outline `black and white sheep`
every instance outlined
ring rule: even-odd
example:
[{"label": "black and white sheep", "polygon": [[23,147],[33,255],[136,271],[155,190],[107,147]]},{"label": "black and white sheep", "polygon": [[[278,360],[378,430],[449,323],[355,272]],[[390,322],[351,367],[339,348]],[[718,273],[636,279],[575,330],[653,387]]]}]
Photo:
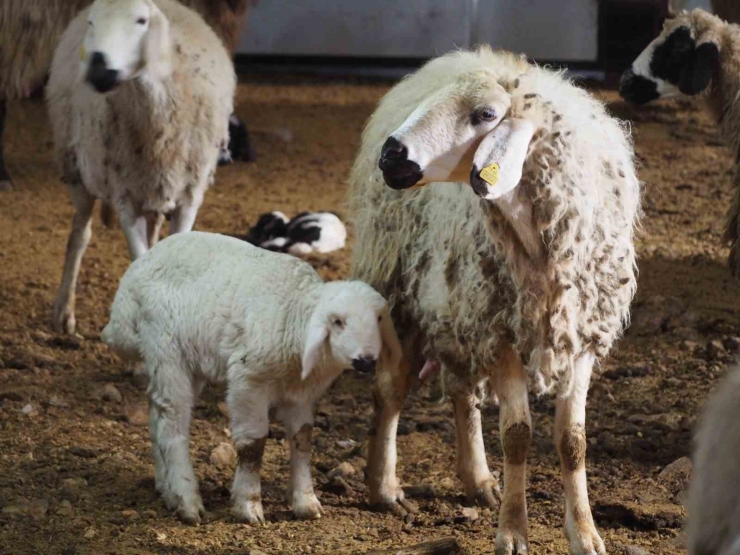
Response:
[{"label": "black and white sheep", "polygon": [[55,302],[53,322],[57,331],[75,332],[74,293],[81,260],[91,236],[91,217],[96,198],[113,207],[119,216],[132,260],[142,255],[157,240],[163,214],[171,214],[170,234],[191,230],[206,190],[213,181],[219,150],[228,140],[228,118],[231,111],[236,83],[233,65],[221,41],[197,13],[172,0],[98,0],[72,22],[63,36],[54,57],[47,94],[57,158],[63,179],[69,186],[76,212],[68,244],[62,283]]},{"label": "black and white sheep", "polygon": [[275,211],[261,215],[257,223],[248,233],[247,239],[250,243],[275,252],[285,252],[296,256],[310,254],[314,252],[323,253],[328,253],[344,248],[347,235],[346,227],[336,214],[329,212],[304,212],[300,213],[290,220],[282,212]]},{"label": "black and white sheep", "polygon": [[252,523],[264,522],[260,488],[260,465],[268,433],[268,409],[275,407],[284,423],[291,447],[291,472],[288,500],[298,518],[319,518],[322,508],[314,493],[310,470],[311,439],[314,403],[345,368],[364,372],[372,371],[380,357],[391,368],[401,358],[400,348],[385,300],[372,288],[361,282],[323,282],[309,264],[288,255],[269,252],[234,238],[197,232],[168,237],[132,264],[122,280],[112,308],[111,318],[101,338],[127,359],[143,360],[149,377],[150,424],[156,472],[156,486],[167,504],[184,522],[198,523],[204,509],[188,453],[189,426],[195,398],[205,382],[227,383],[232,435],[240,458],[231,493],[237,518]]},{"label": "black and white sheep", "polygon": [[528,553],[525,487],[527,454],[531,440],[527,378],[537,393],[556,392],[555,441],[561,459],[565,496],[565,527],[572,554],[604,554],[604,545],[594,525],[588,499],[585,466],[585,407],[591,373],[623,331],[637,283],[633,231],[639,212],[640,195],[629,134],[598,101],[566,80],[562,74],[528,64],[524,58],[484,48],[440,56],[394,87],[382,100],[366,127],[350,181],[350,200],[356,232],[352,275],[374,286],[389,300],[405,352],[397,375],[381,367],[377,371],[375,436],[371,437],[367,476],[371,503],[402,513],[404,497],[396,477],[396,426],[404,397],[417,372],[432,373],[436,360],[441,364],[446,390],[453,403],[457,432],[457,470],[469,497],[494,506],[497,484],[486,463],[476,387],[484,384],[499,397],[505,484],[496,541],[496,554]]},{"label": "black and white sheep", "polygon": [[[0,4],[0,102],[0,190],[10,187],[11,182],[3,160],[3,130],[8,101],[25,98],[43,84],[49,72],[54,52],[63,33],[74,17],[91,4],[93,0],[3,0]],[[180,0],[183,4],[200,13],[221,39],[232,57],[238,42],[241,27],[249,7],[249,0]],[[247,129],[233,114],[230,123],[230,147],[220,156],[224,160],[235,159],[252,160],[254,156]]]},{"label": "black and white sheep", "polygon": [[[649,44],[623,75],[620,85],[620,95],[631,103],[642,104],[661,98],[669,98],[685,95],[701,98],[706,101],[707,108],[718,122],[720,133],[737,158],[740,151],[740,66],[740,28],[700,9],[689,12],[682,12],[666,21],[660,35]],[[728,262],[733,275],[740,274],[740,165],[736,162],[732,182],[734,198],[728,212],[723,239],[730,247]]]}]

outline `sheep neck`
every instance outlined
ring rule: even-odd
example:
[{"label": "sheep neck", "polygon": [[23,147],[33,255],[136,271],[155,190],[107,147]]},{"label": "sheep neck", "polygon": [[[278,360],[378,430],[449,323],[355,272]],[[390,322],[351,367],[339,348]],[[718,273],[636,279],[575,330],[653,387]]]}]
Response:
[{"label": "sheep neck", "polygon": [[[540,234],[536,230],[532,213],[533,203],[518,193],[518,187],[492,202],[483,201],[484,205],[491,204],[497,208],[513,231],[515,237],[531,260],[539,260],[543,254],[543,245]],[[489,210],[484,210],[489,214]]]}]

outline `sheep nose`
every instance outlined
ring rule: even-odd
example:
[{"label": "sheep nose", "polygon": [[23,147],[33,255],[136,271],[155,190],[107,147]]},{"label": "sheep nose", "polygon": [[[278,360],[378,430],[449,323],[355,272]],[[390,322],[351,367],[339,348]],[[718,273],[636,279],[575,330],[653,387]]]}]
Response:
[{"label": "sheep nose", "polygon": [[107,63],[104,55],[100,52],[94,52],[91,56],[86,79],[98,92],[103,93],[110,91],[118,85],[119,70],[108,69]]},{"label": "sheep nose", "polygon": [[630,103],[637,104],[643,104],[656,99],[660,96],[657,89],[657,83],[653,80],[640,75],[636,75],[630,67],[623,74],[620,81],[619,93],[621,97]]},{"label": "sheep nose", "polygon": [[418,163],[408,159],[408,148],[396,138],[392,136],[387,139],[382,147],[378,165],[382,172],[387,185],[394,189],[405,189],[414,185],[424,176]]},{"label": "sheep nose", "polygon": [[357,371],[363,373],[369,373],[374,371],[376,364],[376,360],[370,357],[360,357],[352,360],[352,367]]},{"label": "sheep nose", "polygon": [[486,183],[480,176],[480,170],[474,165],[472,166],[470,177],[470,182],[473,189],[476,195],[480,197],[485,197],[488,193],[488,187]]}]

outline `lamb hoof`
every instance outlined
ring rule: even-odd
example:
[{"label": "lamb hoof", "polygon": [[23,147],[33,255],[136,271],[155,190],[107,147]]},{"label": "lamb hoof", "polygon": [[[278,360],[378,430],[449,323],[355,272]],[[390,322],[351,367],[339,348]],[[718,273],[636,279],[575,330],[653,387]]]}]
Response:
[{"label": "lamb hoof", "polygon": [[566,528],[566,535],[570,542],[570,555],[606,555],[606,551],[604,543],[593,525],[590,529],[582,530],[580,534],[568,534]]},{"label": "lamb hoof", "polygon": [[53,323],[53,327],[56,332],[74,336],[76,329],[76,321],[73,309],[69,306],[61,305],[57,303],[54,308]]},{"label": "lamb hoof", "polygon": [[402,518],[406,516],[410,513],[412,514],[418,512],[418,506],[413,502],[406,499],[402,488],[398,487],[396,490],[396,494],[394,497],[393,495],[379,499],[371,500],[371,505],[373,509],[379,512],[386,512]]},{"label": "lamb hoof", "polygon": [[263,508],[261,500],[255,501],[247,501],[234,507],[233,514],[237,521],[254,525],[260,525],[265,523]]},{"label": "lamb hoof", "polygon": [[498,481],[493,475],[488,481],[484,482],[478,486],[471,492],[467,496],[468,502],[472,503],[480,507],[486,508],[497,509],[500,505],[503,498]]},{"label": "lamb hoof", "polygon": [[497,535],[495,545],[495,555],[529,555],[528,542],[526,536],[513,531],[500,531]]},{"label": "lamb hoof", "polygon": [[323,511],[321,504],[313,494],[304,499],[294,501],[292,508],[295,517],[300,520],[312,520],[321,518]]}]

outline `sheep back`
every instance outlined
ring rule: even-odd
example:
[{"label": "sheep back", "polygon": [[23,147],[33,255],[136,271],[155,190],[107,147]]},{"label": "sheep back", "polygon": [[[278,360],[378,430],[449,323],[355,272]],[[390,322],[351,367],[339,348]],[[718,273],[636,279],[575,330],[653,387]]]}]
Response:
[{"label": "sheep back", "polygon": [[232,64],[221,41],[196,13],[173,0],[155,0],[169,21],[172,46],[172,74],[160,83],[152,83],[141,77],[122,84],[113,94],[101,95],[84,83],[79,71],[79,50],[85,35],[87,10],[80,13],[65,32],[53,60],[47,96],[55,142],[56,156],[61,169],[62,179],[72,184],[82,182],[91,194],[115,205],[124,197],[144,210],[168,213],[184,195],[198,203],[214,176],[219,147],[228,141],[228,118],[232,111],[236,80]]}]

